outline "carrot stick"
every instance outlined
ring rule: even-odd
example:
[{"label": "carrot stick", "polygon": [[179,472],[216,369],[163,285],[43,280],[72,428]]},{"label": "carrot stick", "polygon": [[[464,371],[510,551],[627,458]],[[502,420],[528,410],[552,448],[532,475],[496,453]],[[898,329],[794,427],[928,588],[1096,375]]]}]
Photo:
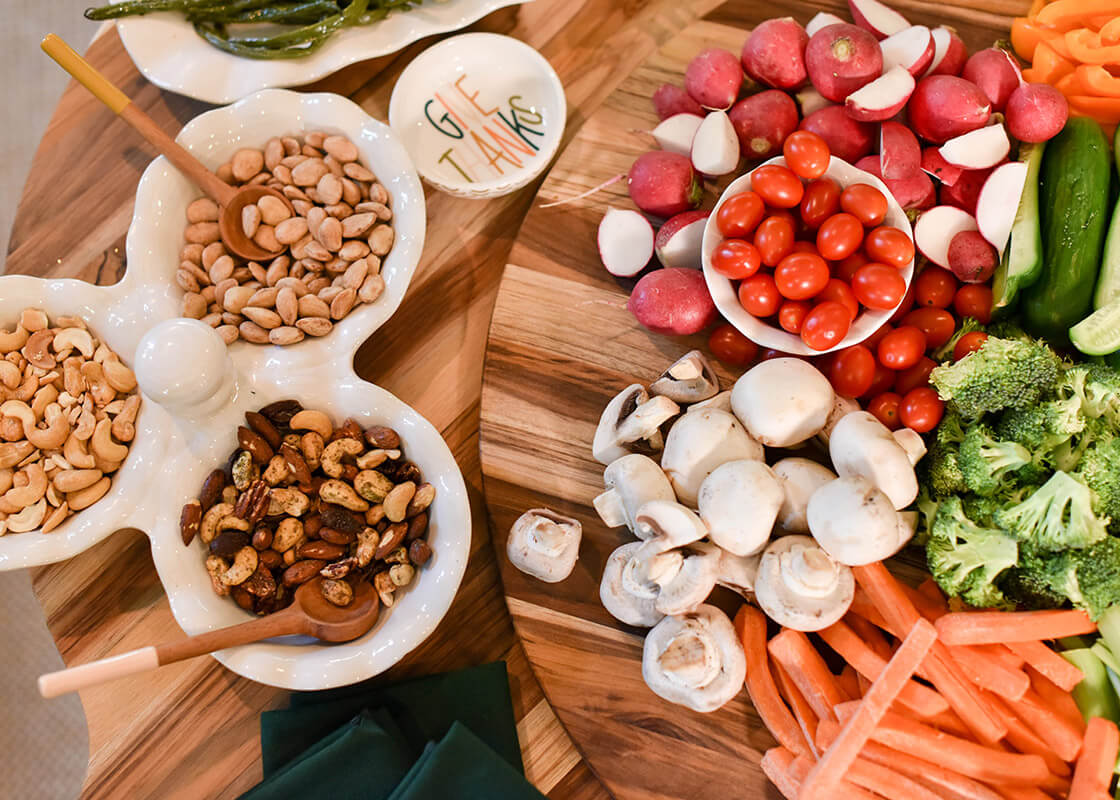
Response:
[{"label": "carrot stick", "polygon": [[856,614],[850,614],[845,617],[844,622],[878,655],[885,660],[889,660],[893,654],[893,650],[879,627],[870,622],[865,618]]},{"label": "carrot stick", "polygon": [[1000,795],[1006,800],[1053,800],[1050,796],[1037,787],[1019,785],[1015,786],[1007,785],[1002,785],[999,787]]},{"label": "carrot stick", "polygon": [[947,649],[964,675],[974,684],[1009,700],[1018,700],[1030,688],[1030,678],[1020,669],[1008,670],[1004,665],[983,652],[967,646],[955,646]]},{"label": "carrot stick", "polygon": [[860,677],[850,665],[846,665],[836,679],[837,683],[843,692],[847,695],[847,699],[858,699],[862,697],[865,692],[865,688],[860,681]]},{"label": "carrot stick", "polygon": [[1098,800],[1102,793],[1107,793],[1120,748],[1120,732],[1115,723],[1100,717],[1095,717],[1090,720],[1085,737],[1083,750],[1078,758],[1070,788],[1068,800]]},{"label": "carrot stick", "polygon": [[782,701],[769,668],[766,640],[766,617],[760,610],[745,604],[736,615],[734,625],[745,652],[747,663],[746,686],[752,702],[761,720],[781,745],[796,755],[808,754],[812,752],[798,724],[789,710]]},{"label": "carrot stick", "polygon": [[990,696],[989,699],[992,706],[1000,715],[1008,730],[1006,741],[1019,752],[1038,755],[1044,759],[1050,772],[1062,777],[1068,777],[1071,771],[1066,761],[1059,757],[1049,745],[1035,734],[1015,713],[1008,704],[998,697]]},{"label": "carrot stick", "polygon": [[792,711],[814,757],[819,757],[820,753],[816,748],[815,741],[819,720],[802,693],[792,681],[783,667],[776,662],[772,665],[777,676],[778,686],[782,696]]},{"label": "carrot stick", "polygon": [[925,579],[915,590],[930,602],[940,608],[947,614],[949,610],[947,601],[944,594],[934,579],[931,577]]},{"label": "carrot stick", "polygon": [[1053,650],[1043,642],[1018,642],[1007,644],[1008,649],[1025,660],[1024,661],[1063,690],[1069,692],[1084,679],[1084,673]]},{"label": "carrot stick", "polygon": [[1069,724],[1083,734],[1086,729],[1086,723],[1072,695],[1059,687],[1039,672],[1031,667],[1027,667],[1027,673],[1030,678],[1032,687],[1042,701]]},{"label": "carrot stick", "polygon": [[970,649],[983,655],[992,660],[997,661],[1008,669],[1012,670],[1021,669],[1026,661],[1020,656],[1008,649],[1005,645],[1000,644],[998,645],[974,645]]},{"label": "carrot stick", "polygon": [[867,694],[844,725],[835,742],[822,757],[803,784],[800,800],[820,800],[831,797],[879,723],[930,650],[936,639],[936,633],[932,625],[921,619],[913,627],[893,657],[877,677]]},{"label": "carrot stick", "polygon": [[947,604],[942,601],[932,599],[925,594],[904,584],[900,584],[903,590],[921,615],[932,622],[949,613]]},{"label": "carrot stick", "polygon": [[761,769],[771,782],[787,800],[797,800],[800,790],[800,782],[795,780],[791,772],[791,768],[794,761],[794,754],[783,746],[768,749],[760,761]]},{"label": "carrot stick", "polygon": [[886,620],[871,600],[867,593],[857,586],[850,609],[851,612],[863,618],[873,625],[897,638],[899,637],[899,630],[890,624]]},{"label": "carrot stick", "polygon": [[1082,609],[1014,612],[996,611],[983,611],[950,613],[940,618],[936,623],[939,639],[948,645],[967,645],[1038,641],[1094,633],[1097,629],[1096,625]]},{"label": "carrot stick", "polygon": [[920,783],[886,766],[872,762],[864,758],[857,758],[848,770],[848,781],[885,797],[904,797],[908,800],[943,800],[943,798]]},{"label": "carrot stick", "polygon": [[785,629],[768,643],[770,655],[785,668],[790,677],[800,690],[819,719],[834,718],[833,706],[850,698],[842,690],[821,656],[802,632]]},{"label": "carrot stick", "polygon": [[[881,796],[866,790],[847,780],[840,782],[841,790],[839,794],[847,800],[851,798],[858,800],[882,800]],[[795,779],[802,784],[812,769],[814,764],[812,760],[804,756],[798,756],[792,765],[791,772]]]},{"label": "carrot stick", "polygon": [[1079,726],[1072,723],[1056,713],[1032,690],[1027,692],[1021,700],[1011,704],[1012,711],[1041,739],[1062,759],[1068,762],[1075,760],[1082,745],[1083,734]]}]

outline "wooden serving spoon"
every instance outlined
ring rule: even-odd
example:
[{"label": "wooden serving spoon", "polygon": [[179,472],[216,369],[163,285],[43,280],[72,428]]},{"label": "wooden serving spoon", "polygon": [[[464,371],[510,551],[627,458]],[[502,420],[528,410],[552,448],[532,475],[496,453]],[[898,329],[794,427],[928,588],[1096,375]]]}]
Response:
[{"label": "wooden serving spoon", "polygon": [[335,606],[323,597],[321,589],[322,578],[317,577],[296,589],[293,604],[272,614],[229,627],[193,636],[180,641],[146,647],[85,664],[42,675],[37,682],[42,697],[50,698],[179,661],[220,650],[285,635],[303,634],[328,642],[347,642],[362,636],[372,628],[379,615],[380,602],[375,589],[368,581],[361,581],[354,590],[353,600],[345,607]]},{"label": "wooden serving spoon", "polygon": [[246,260],[263,261],[274,259],[281,251],[269,251],[245,235],[242,225],[242,209],[268,195],[281,200],[294,216],[295,212],[290,200],[276,189],[259,185],[251,185],[235,188],[220,179],[161,129],[153,119],[142,111],[118,88],[94,68],[56,34],[49,34],[41,41],[41,48],[98,99],[136,130],[219,206],[219,232],[226,249]]}]

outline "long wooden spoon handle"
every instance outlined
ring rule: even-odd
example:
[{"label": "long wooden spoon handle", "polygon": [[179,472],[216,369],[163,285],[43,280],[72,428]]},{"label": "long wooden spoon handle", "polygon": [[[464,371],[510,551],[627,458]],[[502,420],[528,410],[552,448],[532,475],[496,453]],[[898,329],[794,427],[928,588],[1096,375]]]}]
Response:
[{"label": "long wooden spoon handle", "polygon": [[177,143],[149,116],[142,111],[117,87],[99,72],[57,35],[49,34],[41,41],[41,48],[65,70],[109,108],[137,131],[161,153],[210,197],[223,207],[229,204],[235,193],[234,188],[223,182],[185,149]]}]

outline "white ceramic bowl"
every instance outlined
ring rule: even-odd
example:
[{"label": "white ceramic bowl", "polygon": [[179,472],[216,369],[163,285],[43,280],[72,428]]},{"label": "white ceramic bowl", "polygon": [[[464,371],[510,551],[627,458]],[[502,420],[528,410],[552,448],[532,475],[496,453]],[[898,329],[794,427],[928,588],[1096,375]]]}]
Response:
[{"label": "white ceramic bowl", "polygon": [[[749,339],[762,347],[775,349],[789,354],[812,356],[843,349],[862,342],[890,319],[897,307],[887,310],[863,310],[853,322],[847,336],[839,343],[826,351],[817,351],[808,347],[799,336],[786,332],[747,312],[739,302],[735,283],[714,270],[711,264],[711,254],[723,238],[716,225],[716,218],[719,207],[730,197],[750,189],[752,170],[731,183],[723,193],[706,223],[702,244],[703,270],[707,285],[717,308],[725,319]],[[903,231],[913,240],[912,230],[905,213],[880,179],[835,157],[831,157],[826,176],[833,179],[843,188],[853,184],[866,183],[880,190],[888,200],[888,210],[884,224],[896,227]],[[901,272],[909,289],[914,273],[914,263],[912,260]],[[772,164],[785,165],[785,158],[780,156],[767,161],[764,165]]]}]

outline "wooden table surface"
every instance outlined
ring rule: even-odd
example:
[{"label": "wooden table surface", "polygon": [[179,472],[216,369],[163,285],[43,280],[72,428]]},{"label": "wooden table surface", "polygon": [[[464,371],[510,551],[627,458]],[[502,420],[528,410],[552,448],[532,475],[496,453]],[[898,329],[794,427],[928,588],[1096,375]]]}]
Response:
[{"label": "wooden table surface", "polygon": [[[479,407],[484,347],[499,280],[521,223],[540,182],[510,196],[481,203],[428,192],[428,234],[422,261],[400,311],[356,355],[358,372],[411,404],[441,430],[459,463],[472,494],[474,544],[466,576],[450,613],[432,637],[386,676],[392,678],[435,672],[498,659],[507,661],[526,768],[530,779],[552,798],[608,797],[574,748],[535,681],[507,613],[487,523],[478,453]],[[260,780],[258,713],[286,704],[286,692],[244,680],[205,657],[81,693],[90,735],[90,765],[83,796],[113,798],[233,798]],[[6,271],[112,283],[123,273],[124,240],[139,176],[155,154],[140,138],[73,82],[64,94],[37,151],[12,231]],[[494,13],[471,28],[513,35],[538,49],[552,64],[566,87],[569,113],[565,144],[621,81],[666,40],[718,4],[718,0],[539,0]],[[65,662],[81,663],[160,641],[178,632],[142,534],[122,531],[69,561],[33,571],[33,584]],[[208,106],[155,88],[138,74],[112,29],[93,43],[86,56],[171,133]],[[375,117],[385,120],[393,82],[407,63],[434,40],[424,40],[394,55],[351,66],[310,88],[347,94]],[[44,56],[40,69],[55,69]]]}]

